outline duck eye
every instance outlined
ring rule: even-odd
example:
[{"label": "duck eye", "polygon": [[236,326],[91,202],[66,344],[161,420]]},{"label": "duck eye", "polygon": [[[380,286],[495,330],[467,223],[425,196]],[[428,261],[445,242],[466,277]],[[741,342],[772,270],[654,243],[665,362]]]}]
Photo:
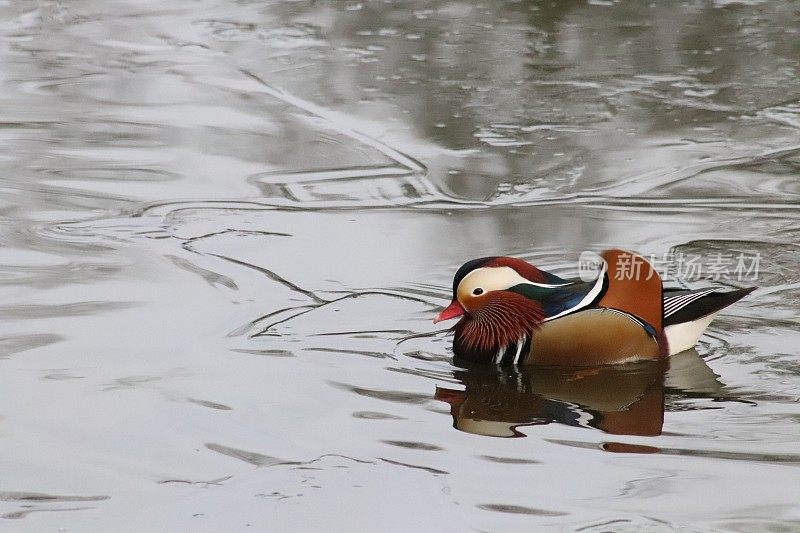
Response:
[{"label": "duck eye", "polygon": [[472,293],[474,294],[472,295],[478,296],[484,293],[484,291],[483,289],[479,287],[480,288],[475,288]]}]

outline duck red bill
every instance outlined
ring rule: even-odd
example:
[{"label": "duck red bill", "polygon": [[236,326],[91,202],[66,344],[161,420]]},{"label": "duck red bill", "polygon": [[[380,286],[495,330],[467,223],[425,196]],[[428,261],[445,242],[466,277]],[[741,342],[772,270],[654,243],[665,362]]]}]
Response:
[{"label": "duck red bill", "polygon": [[452,319],[461,316],[465,313],[464,309],[458,301],[454,300],[451,304],[440,313],[433,319],[433,323],[435,324],[442,321]]}]

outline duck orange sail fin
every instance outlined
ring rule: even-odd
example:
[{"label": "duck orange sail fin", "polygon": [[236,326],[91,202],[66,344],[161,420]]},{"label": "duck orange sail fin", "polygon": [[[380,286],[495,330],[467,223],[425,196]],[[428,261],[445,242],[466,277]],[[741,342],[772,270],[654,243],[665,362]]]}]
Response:
[{"label": "duck orange sail fin", "polygon": [[607,272],[608,286],[605,294],[597,304],[601,307],[612,308],[632,315],[652,326],[655,331],[657,339],[663,339],[663,309],[662,296],[663,290],[660,276],[646,259],[634,253],[618,249],[611,249],[604,252],[600,255],[607,263],[608,267]]}]

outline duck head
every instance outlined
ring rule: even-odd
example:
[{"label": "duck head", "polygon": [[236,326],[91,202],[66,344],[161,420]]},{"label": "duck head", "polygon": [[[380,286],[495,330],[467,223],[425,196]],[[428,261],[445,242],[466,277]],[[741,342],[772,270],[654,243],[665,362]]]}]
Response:
[{"label": "duck head", "polygon": [[531,332],[543,322],[545,314],[541,302],[536,299],[536,288],[541,287],[543,291],[553,284],[562,284],[563,280],[541,270],[520,259],[508,257],[485,257],[469,261],[459,268],[453,280],[453,296],[450,305],[435,317],[434,323],[460,317],[454,328],[454,354],[459,357],[478,362],[487,362],[497,358],[499,354],[507,353],[512,356],[529,349]]}]

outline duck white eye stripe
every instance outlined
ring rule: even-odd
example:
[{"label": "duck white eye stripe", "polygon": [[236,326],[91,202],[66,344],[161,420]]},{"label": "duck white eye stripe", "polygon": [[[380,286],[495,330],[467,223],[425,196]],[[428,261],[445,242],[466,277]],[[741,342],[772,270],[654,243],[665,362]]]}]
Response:
[{"label": "duck white eye stripe", "polygon": [[458,291],[468,291],[470,292],[476,288],[481,288],[484,293],[493,290],[504,290],[519,284],[525,284],[545,288],[555,288],[570,285],[571,281],[560,284],[550,284],[533,282],[523,277],[511,267],[483,267],[474,270],[466,275],[460,282],[457,288]]},{"label": "duck white eye stripe", "polygon": [[531,285],[544,288],[553,288],[564,287],[572,284],[572,282],[568,282],[560,284],[547,284],[534,282],[527,280],[526,279],[525,284]]}]

